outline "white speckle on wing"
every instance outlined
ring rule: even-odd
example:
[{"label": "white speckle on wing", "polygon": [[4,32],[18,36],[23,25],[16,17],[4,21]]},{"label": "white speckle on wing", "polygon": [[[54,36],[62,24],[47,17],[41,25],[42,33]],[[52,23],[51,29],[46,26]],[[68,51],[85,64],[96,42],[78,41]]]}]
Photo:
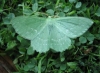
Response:
[{"label": "white speckle on wing", "polygon": [[72,30],[73,30],[73,28],[69,28]]},{"label": "white speckle on wing", "polygon": [[37,33],[37,30],[34,31]]},{"label": "white speckle on wing", "polygon": [[69,32],[67,29],[66,32]]},{"label": "white speckle on wing", "polygon": [[50,40],[54,41],[56,40],[52,39]]},{"label": "white speckle on wing", "polygon": [[83,29],[86,31],[88,29]]},{"label": "white speckle on wing", "polygon": [[85,31],[82,31],[83,34]]},{"label": "white speckle on wing", "polygon": [[59,42],[61,39],[58,39]]}]

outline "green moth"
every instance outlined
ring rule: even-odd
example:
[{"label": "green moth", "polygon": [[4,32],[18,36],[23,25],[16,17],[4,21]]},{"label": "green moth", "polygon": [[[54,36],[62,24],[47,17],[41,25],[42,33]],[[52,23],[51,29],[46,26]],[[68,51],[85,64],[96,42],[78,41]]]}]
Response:
[{"label": "green moth", "polygon": [[66,17],[52,18],[48,17],[50,18],[37,17],[31,16],[20,16],[13,18],[11,21],[11,23],[14,28],[19,35],[31,41],[31,45],[33,48],[35,50],[41,53],[41,52],[45,52],[49,50],[50,49],[52,49],[58,52],[61,52],[67,49],[68,49],[68,48],[71,44],[71,38],[75,38],[81,35],[87,31],[89,27],[93,24],[93,21],[90,19],[83,17]]}]

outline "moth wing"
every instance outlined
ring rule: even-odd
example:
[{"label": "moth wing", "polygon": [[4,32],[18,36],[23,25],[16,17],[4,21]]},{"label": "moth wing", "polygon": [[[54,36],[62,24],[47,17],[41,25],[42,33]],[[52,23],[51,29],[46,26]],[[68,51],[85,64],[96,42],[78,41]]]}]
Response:
[{"label": "moth wing", "polygon": [[60,31],[59,30],[56,26],[53,26],[51,31],[50,34],[50,48],[55,50],[56,51],[61,52],[68,48],[71,44],[71,42],[70,38],[68,38],[65,34]]},{"label": "moth wing", "polygon": [[17,33],[23,37],[30,40],[34,39],[38,33],[40,33],[43,28],[44,28],[45,22],[45,20],[47,19],[38,17],[30,16],[17,16],[19,17],[15,17],[15,18],[11,20],[11,23]]},{"label": "moth wing", "polygon": [[75,38],[81,35],[87,31],[89,27],[93,24],[93,21],[87,18],[81,17],[63,17],[61,18],[56,18],[55,20],[57,25],[56,25],[60,31],[66,35],[67,36],[71,38]]}]

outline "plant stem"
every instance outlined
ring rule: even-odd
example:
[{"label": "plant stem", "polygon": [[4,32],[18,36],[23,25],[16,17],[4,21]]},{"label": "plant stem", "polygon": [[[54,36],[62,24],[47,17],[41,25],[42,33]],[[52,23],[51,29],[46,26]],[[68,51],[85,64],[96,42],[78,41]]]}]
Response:
[{"label": "plant stem", "polygon": [[58,5],[60,1],[61,0],[57,0],[55,7],[55,9]]}]

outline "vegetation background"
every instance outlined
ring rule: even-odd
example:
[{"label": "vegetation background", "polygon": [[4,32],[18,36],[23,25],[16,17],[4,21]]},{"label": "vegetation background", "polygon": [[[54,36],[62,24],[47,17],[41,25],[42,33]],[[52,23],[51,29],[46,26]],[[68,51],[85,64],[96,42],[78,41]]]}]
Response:
[{"label": "vegetation background", "polygon": [[[2,53],[0,53],[0,55],[4,55],[4,54],[8,55],[12,58],[13,62],[18,70],[18,72],[16,73],[100,73],[100,0],[21,0],[0,0],[0,50],[5,51]],[[20,16],[21,15],[35,15],[45,17],[49,16],[58,15],[59,17],[74,16],[80,16],[89,18],[93,20],[94,22],[93,26],[84,34],[78,38],[73,40],[72,45],[69,49],[65,51],[60,53],[54,52],[51,50],[46,53],[41,53],[41,54],[35,51],[34,52],[30,46],[29,48],[30,42],[30,41],[23,38],[19,35],[16,33],[14,29],[10,23],[11,19],[16,16]]]}]

